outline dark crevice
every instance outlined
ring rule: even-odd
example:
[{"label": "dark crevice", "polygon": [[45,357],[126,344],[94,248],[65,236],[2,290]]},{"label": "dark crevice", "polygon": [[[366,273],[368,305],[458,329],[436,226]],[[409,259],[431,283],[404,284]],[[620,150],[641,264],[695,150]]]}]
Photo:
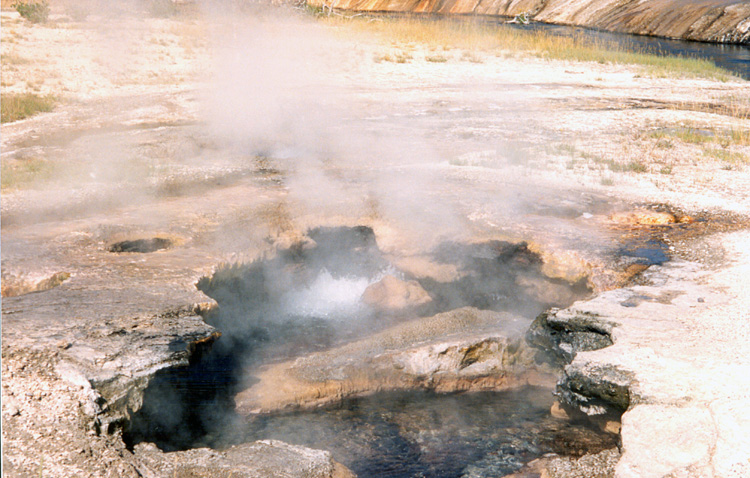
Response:
[{"label": "dark crevice", "polygon": [[156,237],[154,238],[121,241],[113,244],[109,247],[109,252],[118,253],[149,253],[169,248],[173,245],[171,240],[164,238]]}]

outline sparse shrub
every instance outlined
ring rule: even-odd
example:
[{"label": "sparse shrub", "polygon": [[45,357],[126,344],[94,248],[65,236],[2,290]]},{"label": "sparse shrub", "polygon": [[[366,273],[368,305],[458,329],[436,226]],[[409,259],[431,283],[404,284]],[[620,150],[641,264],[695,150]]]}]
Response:
[{"label": "sparse shrub", "polygon": [[644,173],[648,171],[646,165],[640,162],[636,161],[631,161],[627,163],[620,163],[613,160],[609,160],[605,162],[610,170],[614,172],[625,172]]},{"label": "sparse shrub", "polygon": [[626,171],[628,171],[636,173],[644,173],[648,171],[648,169],[645,164],[642,163],[637,161],[631,161],[625,165]]},{"label": "sparse shrub", "polygon": [[673,147],[674,146],[672,142],[670,140],[666,139],[659,139],[656,144],[655,146],[658,148],[663,149],[668,149]]},{"label": "sparse shrub", "polygon": [[49,14],[49,3],[45,0],[40,1],[22,2],[16,2],[13,6],[22,17],[33,23],[43,23],[47,21]]},{"label": "sparse shrub", "polygon": [[463,51],[461,56],[461,60],[463,61],[467,61],[473,63],[483,63],[484,61],[482,57],[471,51]]},{"label": "sparse shrub", "polygon": [[568,144],[559,144],[554,148],[553,152],[564,155],[576,156],[577,150],[575,146]]},{"label": "sparse shrub", "polygon": [[22,57],[13,51],[9,52],[9,53],[1,55],[1,60],[4,65],[25,65],[31,62],[26,58]]}]

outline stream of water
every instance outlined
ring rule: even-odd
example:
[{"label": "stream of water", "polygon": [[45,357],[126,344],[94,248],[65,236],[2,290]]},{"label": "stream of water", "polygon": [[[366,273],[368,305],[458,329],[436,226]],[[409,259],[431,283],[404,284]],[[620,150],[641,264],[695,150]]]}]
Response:
[{"label": "stream of water", "polygon": [[[716,65],[750,81],[750,45],[714,43],[671,39],[640,35],[610,32],[576,26],[559,25],[533,22],[527,24],[509,23],[506,17],[460,15],[450,17],[453,20],[463,22],[473,22],[486,25],[494,25],[500,28],[511,28],[532,31],[538,31],[559,36],[580,38],[606,47],[661,56],[678,56],[712,61]],[[422,15],[427,18],[445,19],[445,16]],[[399,14],[390,13],[386,15],[398,18]]]},{"label": "stream of water", "polygon": [[531,23],[527,25],[509,24],[502,26],[538,31],[543,31],[555,35],[577,37],[630,51],[647,53],[662,56],[680,56],[688,58],[705,59],[713,62],[720,67],[732,72],[745,79],[750,80],[750,46],[734,44],[725,44],[678,40],[647,36],[609,32],[578,27],[537,23]]}]

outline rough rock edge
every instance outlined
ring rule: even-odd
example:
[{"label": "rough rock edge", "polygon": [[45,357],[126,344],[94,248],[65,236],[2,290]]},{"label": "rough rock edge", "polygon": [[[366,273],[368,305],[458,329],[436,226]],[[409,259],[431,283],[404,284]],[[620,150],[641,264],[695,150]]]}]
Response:
[{"label": "rough rock edge", "polygon": [[[163,319],[176,320],[186,324],[184,330],[171,334],[168,329],[162,336],[152,337],[152,343],[143,345],[141,349],[123,347],[122,352],[116,356],[106,358],[109,364],[116,364],[106,371],[95,362],[91,363],[75,353],[75,347],[64,343],[61,359],[55,366],[55,371],[63,380],[88,392],[89,399],[82,407],[82,412],[90,419],[85,428],[93,430],[98,434],[118,434],[132,414],[141,408],[145,390],[158,372],[164,369],[187,366],[195,353],[210,346],[221,334],[203,321],[202,317],[192,314],[201,307],[197,306],[187,311],[175,312],[176,317],[162,317]],[[137,354],[144,348],[150,350],[143,361],[144,354]]]},{"label": "rough rock edge", "polygon": [[614,341],[612,335],[617,323],[600,316],[570,308],[570,309],[553,309],[537,317],[528,330],[526,337],[527,343],[539,350],[538,357],[562,368],[562,375],[557,384],[556,394],[564,404],[589,416],[618,416],[628,409],[630,402],[629,386],[633,383],[633,374],[611,367],[589,367],[584,371],[569,367],[578,352],[596,350],[612,345]]}]

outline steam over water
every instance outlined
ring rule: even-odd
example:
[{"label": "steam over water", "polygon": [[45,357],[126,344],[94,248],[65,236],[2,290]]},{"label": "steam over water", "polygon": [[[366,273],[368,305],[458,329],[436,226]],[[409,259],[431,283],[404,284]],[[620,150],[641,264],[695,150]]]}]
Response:
[{"label": "steam over water", "polygon": [[[367,287],[389,274],[414,279],[386,262],[369,227],[348,228],[319,228],[307,232],[315,245],[281,251],[275,257],[242,265],[225,266],[198,284],[201,289],[220,303],[219,314],[206,318],[224,334],[207,354],[195,357],[190,367],[163,371],[147,388],[142,409],[132,419],[124,439],[131,446],[141,441],[152,441],[166,451],[206,446],[220,448],[260,439],[275,439],[331,451],[334,458],[351,468],[361,477],[476,477],[503,476],[544,453],[574,454],[612,448],[617,437],[552,418],[549,413],[553,398],[550,390],[530,388],[500,393],[438,394],[422,390],[380,393],[368,397],[350,398],[328,408],[311,411],[246,417],[235,415],[233,395],[254,380],[252,371],[260,364],[299,357],[357,339],[402,321],[468,306],[522,312],[517,318],[528,321],[550,305],[541,297],[530,295],[518,284],[531,282],[543,287],[563,287],[540,274],[541,261],[523,245],[492,241],[481,244],[445,244],[433,251],[434,262],[455,265],[460,274],[451,282],[417,279],[435,300],[404,313],[390,313],[363,305],[361,298]],[[569,299],[562,306],[587,292],[568,283]],[[508,330],[519,328],[517,324],[508,324]]]},{"label": "steam over water", "polygon": [[360,298],[368,286],[378,280],[379,276],[373,278],[352,276],[334,277],[327,269],[323,269],[312,283],[298,290],[292,290],[282,294],[281,299],[282,306],[281,313],[289,315],[311,316],[329,319],[338,319],[355,316],[364,312]]},{"label": "steam over water", "polygon": [[[464,307],[506,312],[528,322],[550,306],[566,306],[589,292],[584,281],[574,285],[544,276],[541,259],[525,245],[495,241],[469,245],[439,239],[459,236],[467,221],[437,193],[445,181],[439,169],[422,167],[443,161],[435,144],[421,132],[399,134],[362,120],[342,94],[345,75],[328,75],[341,66],[317,60],[328,44],[293,31],[295,24],[268,22],[226,30],[237,38],[216,60],[218,80],[207,100],[213,133],[222,143],[252,155],[273,156],[273,166],[283,176],[284,204],[270,220],[283,226],[308,212],[318,217],[354,211],[409,231],[408,237],[422,239],[419,249],[435,264],[457,271],[454,277],[440,280],[396,270],[377,246],[373,230],[368,227],[321,227],[305,232],[305,242],[249,263],[225,265],[198,282],[198,288],[217,302],[220,308],[205,319],[223,334],[211,349],[195,355],[189,367],[161,371],[145,391],[142,408],[133,416],[123,437],[129,446],[148,440],[166,451],[206,446],[220,448],[257,439],[276,438],[332,452],[334,457],[362,476],[420,477],[503,476],[546,452],[575,453],[612,447],[615,438],[550,418],[551,390],[528,389],[516,392],[444,395],[415,391],[351,399],[324,410],[248,418],[236,415],[234,397],[258,380],[257,368],[331,349],[400,323]],[[418,282],[432,300],[404,312],[376,312],[360,300],[367,287],[387,273]],[[441,126],[430,121],[419,123],[431,131]],[[327,58],[336,60],[334,44]],[[369,113],[377,116],[380,106],[376,104]],[[291,158],[277,151],[295,151]],[[414,127],[412,120],[396,125]],[[296,212],[287,218],[284,207]],[[346,125],[346,131],[328,125]]]}]

